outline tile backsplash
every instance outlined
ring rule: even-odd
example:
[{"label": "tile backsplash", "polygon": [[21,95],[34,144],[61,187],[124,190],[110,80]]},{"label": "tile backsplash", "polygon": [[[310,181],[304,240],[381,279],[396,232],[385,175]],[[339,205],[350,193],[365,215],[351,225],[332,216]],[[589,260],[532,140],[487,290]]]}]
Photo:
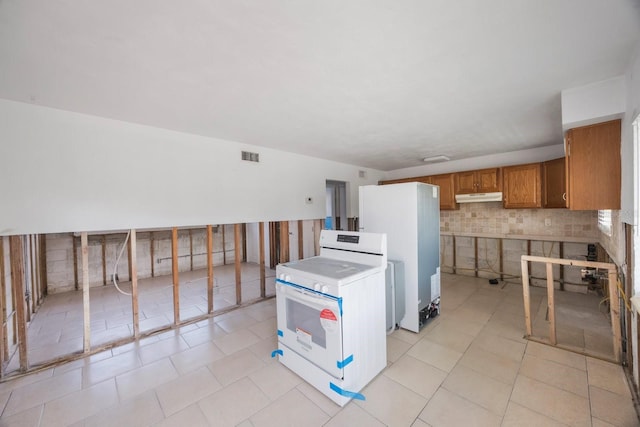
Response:
[{"label": "tile backsplash", "polygon": [[567,209],[504,209],[501,202],[490,202],[486,203],[470,203],[460,204],[460,210],[440,211],[440,224],[441,232],[449,232],[458,234],[479,233],[483,234],[530,235],[542,236],[592,238],[597,239],[599,233],[597,225],[597,211],[571,211]]}]

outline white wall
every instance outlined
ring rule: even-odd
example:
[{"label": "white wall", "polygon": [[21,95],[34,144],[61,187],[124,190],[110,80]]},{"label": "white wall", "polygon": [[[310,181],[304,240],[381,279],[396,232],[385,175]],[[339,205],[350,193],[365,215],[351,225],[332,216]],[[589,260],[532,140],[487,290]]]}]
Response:
[{"label": "white wall", "polygon": [[566,89],[561,92],[562,114],[563,131],[573,128],[619,118],[624,114],[626,107],[626,94],[627,88],[625,76],[619,76],[614,78],[592,83],[581,87]]},{"label": "white wall", "polygon": [[[382,172],[275,150],[177,132],[0,99],[0,193],[3,199],[0,214],[0,235],[163,227],[295,219],[325,218],[325,180],[347,181],[352,186],[374,184],[384,176]],[[240,161],[241,150],[259,152],[260,164]],[[351,191],[348,200],[350,216],[357,216],[357,191]],[[366,171],[366,178],[358,178],[359,170]],[[306,197],[313,197],[313,204],[305,204]]]}]

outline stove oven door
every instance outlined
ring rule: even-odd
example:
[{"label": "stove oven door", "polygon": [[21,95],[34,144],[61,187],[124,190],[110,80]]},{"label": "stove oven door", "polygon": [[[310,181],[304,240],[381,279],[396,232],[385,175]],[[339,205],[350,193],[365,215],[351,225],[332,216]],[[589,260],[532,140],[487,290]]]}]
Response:
[{"label": "stove oven door", "polygon": [[337,378],[343,378],[343,368],[345,364],[342,353],[342,332],[341,299],[278,279],[276,285],[278,338],[281,343]]}]

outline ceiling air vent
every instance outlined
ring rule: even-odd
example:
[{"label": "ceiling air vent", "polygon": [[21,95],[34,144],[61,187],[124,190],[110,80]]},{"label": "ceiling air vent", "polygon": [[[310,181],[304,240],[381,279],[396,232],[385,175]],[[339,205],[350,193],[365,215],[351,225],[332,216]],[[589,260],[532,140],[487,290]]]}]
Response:
[{"label": "ceiling air vent", "polygon": [[246,151],[242,151],[242,160],[254,162],[259,162],[259,153],[250,152]]}]

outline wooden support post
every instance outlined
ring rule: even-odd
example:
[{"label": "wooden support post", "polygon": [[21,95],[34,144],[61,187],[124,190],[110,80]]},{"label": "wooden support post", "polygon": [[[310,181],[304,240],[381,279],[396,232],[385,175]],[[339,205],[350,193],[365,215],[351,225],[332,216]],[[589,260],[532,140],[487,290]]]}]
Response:
[{"label": "wooden support post", "polygon": [[90,300],[89,289],[88,240],[87,232],[81,232],[82,274],[83,314],[84,331],[83,344],[84,353],[90,352]]},{"label": "wooden support post", "polygon": [[264,240],[265,234],[264,226],[265,226],[264,222],[259,222],[259,252],[260,274],[260,294],[262,298],[266,298],[266,282],[265,259],[265,244]]},{"label": "wooden support post", "polygon": [[298,241],[298,259],[304,259],[304,249],[303,228],[303,223],[302,219],[297,221]]},{"label": "wooden support post", "polygon": [[209,314],[213,313],[214,309],[214,296],[213,292],[214,288],[213,256],[213,231],[211,225],[207,225],[206,228],[207,254],[207,305]]},{"label": "wooden support post", "polygon": [[154,245],[154,234],[151,230],[149,240],[150,238],[150,265],[151,277],[155,277],[155,265],[154,267],[155,262],[154,257],[155,259],[154,250],[155,252]]},{"label": "wooden support post", "polygon": [[79,289],[78,269],[77,256],[77,243],[76,238],[72,233],[71,236],[73,244],[73,262],[74,276],[74,280],[75,290]]},{"label": "wooden support post", "polygon": [[234,238],[235,260],[235,272],[236,294],[236,304],[240,305],[242,301],[241,292],[241,259],[242,255],[241,238],[241,224],[234,224]]},{"label": "wooden support post", "polygon": [[530,337],[532,334],[532,326],[530,310],[530,298],[529,277],[529,273],[528,262],[525,258],[521,258],[521,270],[522,274],[523,294],[524,309],[525,315],[525,319],[526,337]]},{"label": "wooden support post", "polygon": [[173,289],[174,320],[174,324],[178,325],[180,321],[179,289],[179,275],[178,252],[178,229],[175,227],[173,227],[171,236],[172,242],[172,267]]},{"label": "wooden support post", "polygon": [[614,360],[619,364],[621,360],[621,351],[622,347],[620,317],[620,308],[619,293],[617,283],[617,271],[614,269],[608,269],[608,275],[610,310],[611,321],[613,336],[613,348]]},{"label": "wooden support post", "polygon": [[106,261],[106,235],[102,235],[101,249],[102,261],[103,282],[103,286],[106,286],[107,282]]},{"label": "wooden support post", "polygon": [[547,296],[548,304],[549,333],[549,339],[552,345],[556,345],[557,343],[556,329],[555,316],[555,292],[553,274],[553,264],[547,261],[546,266]]},{"label": "wooden support post", "polygon": [[138,285],[137,266],[137,237],[135,229],[131,229],[130,232],[131,264],[131,283],[132,287],[131,296],[132,307],[133,327],[133,334],[136,339],[140,336],[139,317]]},{"label": "wooden support post", "polygon": [[225,229],[225,225],[223,224],[221,225],[222,233],[222,245],[223,261],[223,265],[225,265],[227,264],[226,255],[226,244]]},{"label": "wooden support post", "polygon": [[478,270],[478,237],[474,237],[474,263],[475,277],[479,277]]},{"label": "wooden support post", "polygon": [[12,291],[15,296],[15,317],[17,320],[17,333],[19,349],[19,357],[20,371],[25,372],[28,368],[26,321],[25,309],[26,305],[25,300],[24,256],[22,236],[10,236],[11,273],[12,283]]},{"label": "wooden support post", "polygon": [[189,257],[190,255],[190,271],[193,271],[193,240],[192,229],[189,229],[188,232],[189,236],[190,250]]}]

